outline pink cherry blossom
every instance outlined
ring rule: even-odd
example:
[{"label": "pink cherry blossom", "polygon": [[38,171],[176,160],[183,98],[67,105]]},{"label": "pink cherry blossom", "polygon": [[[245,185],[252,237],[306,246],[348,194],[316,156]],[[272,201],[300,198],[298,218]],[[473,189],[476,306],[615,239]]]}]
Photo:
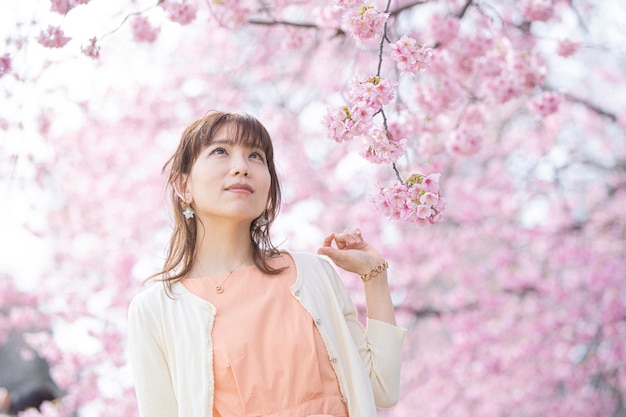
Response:
[{"label": "pink cherry blossom", "polygon": [[523,14],[526,19],[530,21],[546,21],[550,19],[554,14],[554,6],[552,0],[523,0],[521,5]]},{"label": "pink cherry blossom", "polygon": [[233,1],[223,1],[215,2],[210,9],[212,17],[216,20],[219,26],[229,28],[236,28],[246,23],[250,14],[256,10],[244,1],[235,0]]},{"label": "pink cherry blossom", "polygon": [[359,121],[354,120],[351,114],[350,109],[346,106],[338,108],[327,108],[327,114],[322,118],[322,123],[327,133],[328,137],[339,143],[351,140],[363,133],[362,127],[359,125]]},{"label": "pink cherry blossom", "polygon": [[89,40],[89,44],[86,45],[81,47],[81,51],[86,55],[91,58],[96,59],[99,57],[100,48],[98,44],[97,43],[97,39],[93,38]]},{"label": "pink cherry blossom", "polygon": [[37,38],[37,41],[42,45],[48,48],[60,48],[66,45],[71,39],[70,37],[66,37],[63,31],[58,27],[54,27],[49,25],[47,29],[41,32]]},{"label": "pink cherry blossom", "polygon": [[406,139],[395,140],[386,134],[384,130],[380,129],[372,129],[374,130],[364,136],[367,146],[367,148],[360,153],[368,161],[376,164],[389,163],[395,163],[405,152],[407,141]]},{"label": "pink cherry blossom", "polygon": [[131,23],[133,38],[136,42],[141,42],[150,43],[154,42],[157,38],[160,32],[160,28],[152,26],[146,17],[142,15],[139,15],[134,17]]},{"label": "pink cherry blossom", "polygon": [[12,67],[11,64],[11,57],[8,53],[0,57],[0,78],[1,78],[5,75],[11,72]]},{"label": "pink cherry blossom", "polygon": [[[0,344],[17,333],[23,336],[20,359],[44,358],[63,387],[63,398],[24,415],[55,417],[91,415],[138,416],[125,350],[127,306],[165,244],[170,208],[164,203],[161,170],[184,126],[211,108],[250,111],[266,124],[273,137],[285,198],[276,232],[301,248],[316,249],[322,232],[358,226],[389,261],[398,324],[407,329],[399,403],[381,416],[605,417],[624,413],[626,341],[624,284],[626,177],[622,162],[626,159],[626,79],[621,48],[626,39],[614,20],[626,10],[625,1],[573,0],[532,1],[402,0],[389,2],[390,16],[381,27],[360,18],[362,39],[349,30],[348,16],[386,7],[387,0],[167,0],[101,1],[74,8],[81,1],[4,0],[37,13],[16,14],[13,29],[7,26],[0,53],[0,89],[5,110],[0,117],[0,173],[6,196],[0,206],[4,244],[0,275]],[[67,32],[44,40],[54,45],[79,25],[94,32],[92,57],[106,38],[107,53],[96,61],[79,59],[81,42],[68,42],[61,51],[37,47],[38,31],[51,25]],[[404,35],[433,47],[427,70],[406,77],[392,57],[392,44]],[[364,319],[366,305],[359,280],[347,273],[344,281]],[[160,28],[159,42],[150,43],[150,28],[134,22],[138,13]],[[197,19],[186,25],[172,25],[168,19],[190,20],[183,4],[195,5]],[[406,138],[401,159],[391,162],[400,150],[391,144]],[[358,152],[381,164],[362,167]],[[44,245],[22,245],[22,239],[43,241]],[[353,143],[318,142],[325,133],[332,141]],[[374,207],[363,200],[369,192]]]},{"label": "pink cherry blossom", "polygon": [[389,103],[394,98],[395,92],[396,82],[376,76],[375,76],[362,81],[356,80],[352,81],[350,90],[348,93],[349,100],[353,103],[362,103],[376,112],[383,106]]},{"label": "pink cherry blossom", "polygon": [[452,40],[457,36],[460,26],[460,20],[455,16],[444,16],[438,13],[435,13],[430,20],[430,30],[434,41],[443,44],[449,43]]},{"label": "pink cherry blossom", "polygon": [[559,56],[565,57],[569,57],[575,54],[579,50],[581,45],[580,42],[571,41],[571,40],[566,39],[558,42],[557,47],[557,52]]},{"label": "pink cherry blossom", "polygon": [[160,6],[166,11],[170,20],[178,23],[182,25],[186,25],[193,21],[196,17],[197,11],[197,5],[191,2],[187,2],[179,3],[172,0],[164,0],[166,1],[160,2]]},{"label": "pink cherry blossom", "polygon": [[432,193],[439,194],[439,181],[441,177],[441,173],[432,173],[426,176],[422,176],[421,183],[422,190],[428,193]]},{"label": "pink cherry blossom", "polygon": [[427,178],[430,183],[428,187],[432,189],[439,188],[433,184],[438,183],[440,175],[439,173],[426,176],[419,174],[414,174],[409,177],[405,183],[397,183],[390,187],[381,187],[377,195],[373,198],[373,202],[380,212],[392,219],[396,219],[415,224],[419,226],[424,226],[442,221],[446,205],[444,199],[440,196],[438,192],[424,190],[424,182]]},{"label": "pink cherry blossom", "polygon": [[423,134],[419,137],[419,144],[418,151],[422,156],[430,157],[439,154],[445,150],[445,143],[437,136],[427,132]]},{"label": "pink cherry blossom", "polygon": [[416,40],[407,36],[402,36],[397,42],[390,45],[391,51],[391,58],[398,63],[397,64],[400,71],[404,73],[411,73],[413,74],[423,70],[429,66],[432,53],[432,49],[423,45],[418,45]]},{"label": "pink cherry blossom", "polygon": [[505,103],[519,96],[523,91],[523,80],[518,75],[508,72],[503,72],[501,75],[493,79],[488,79],[486,83],[487,87],[486,88],[492,92],[493,96],[497,101],[499,103]]},{"label": "pink cherry blossom", "polygon": [[350,8],[359,7],[364,5],[364,0],[336,0],[336,5],[342,8]]},{"label": "pink cherry blossom", "polygon": [[536,115],[540,117],[545,117],[558,111],[559,106],[563,99],[562,94],[554,92],[549,91],[541,94],[535,97],[528,103],[528,107],[531,112]]},{"label": "pink cherry blossom", "polygon": [[77,6],[81,4],[87,4],[91,0],[51,0],[51,11],[61,14],[66,14],[72,9]]},{"label": "pink cherry blossom", "polygon": [[370,106],[368,104],[366,101],[357,101],[350,109],[350,118],[358,124],[360,133],[364,133],[368,131],[370,126],[372,125],[372,119],[376,110]]},{"label": "pink cherry blossom", "polygon": [[380,12],[372,6],[365,6],[365,5],[360,8],[349,9],[344,16],[343,22],[347,32],[356,39],[367,40],[381,35],[385,23],[389,17],[389,13]]},{"label": "pink cherry blossom", "polygon": [[461,127],[451,133],[446,142],[446,148],[450,153],[461,156],[469,156],[477,153],[481,149],[483,141],[482,131],[475,127]]}]

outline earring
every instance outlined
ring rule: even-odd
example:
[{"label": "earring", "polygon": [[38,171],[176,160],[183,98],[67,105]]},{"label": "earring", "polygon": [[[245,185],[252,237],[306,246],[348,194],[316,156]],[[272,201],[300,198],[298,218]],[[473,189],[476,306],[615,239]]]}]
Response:
[{"label": "earring", "polygon": [[254,221],[255,226],[260,228],[261,227],[266,226],[269,222],[269,221],[266,216],[266,212],[263,213],[263,214]]},{"label": "earring", "polygon": [[182,213],[186,219],[190,219],[193,218],[195,213],[191,206],[189,205],[185,202],[182,202],[183,206],[186,206],[182,212]]}]

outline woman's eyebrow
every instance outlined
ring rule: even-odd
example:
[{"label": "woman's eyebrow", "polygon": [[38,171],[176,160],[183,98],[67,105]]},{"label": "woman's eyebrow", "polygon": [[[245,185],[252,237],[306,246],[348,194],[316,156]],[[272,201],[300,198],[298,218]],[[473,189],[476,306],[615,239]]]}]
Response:
[{"label": "woman's eyebrow", "polygon": [[218,145],[222,145],[224,144],[229,145],[233,145],[234,141],[230,139],[221,139],[219,140],[214,140],[210,142],[208,146]]}]

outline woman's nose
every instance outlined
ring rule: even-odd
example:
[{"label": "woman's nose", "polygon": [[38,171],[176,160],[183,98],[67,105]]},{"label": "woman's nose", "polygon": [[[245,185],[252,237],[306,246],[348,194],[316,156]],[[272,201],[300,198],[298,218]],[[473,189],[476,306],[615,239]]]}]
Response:
[{"label": "woman's nose", "polygon": [[232,162],[231,173],[236,176],[239,175],[248,176],[249,172],[248,162],[244,155],[237,155],[232,157]]}]

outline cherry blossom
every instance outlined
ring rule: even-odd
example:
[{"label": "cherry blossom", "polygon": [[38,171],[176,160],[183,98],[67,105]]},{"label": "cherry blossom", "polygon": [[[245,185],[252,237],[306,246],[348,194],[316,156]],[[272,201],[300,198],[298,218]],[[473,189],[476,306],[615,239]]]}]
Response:
[{"label": "cherry blossom", "polygon": [[444,44],[453,40],[458,34],[460,23],[459,19],[454,16],[446,16],[436,13],[431,17],[430,23],[431,35],[434,41]]},{"label": "cherry blossom", "polygon": [[61,14],[66,14],[72,9],[77,6],[81,4],[87,4],[91,0],[51,0],[51,11]]},{"label": "cherry blossom", "polygon": [[[107,2],[53,1],[38,8],[36,0],[3,3],[2,10],[38,10],[37,14],[17,15],[14,27],[6,27],[0,53],[1,99],[0,184],[5,185],[1,210],[3,246],[0,268],[0,342],[17,333],[24,339],[18,355],[25,360],[39,356],[49,361],[52,380],[64,388],[62,397],[31,416],[114,415],[136,417],[137,411],[125,353],[127,307],[147,276],[159,266],[172,219],[163,192],[162,165],[173,150],[184,126],[212,109],[247,111],[262,120],[272,135],[285,199],[272,232],[285,249],[315,250],[326,233],[357,226],[390,262],[389,279],[400,325],[409,329],[403,354],[401,399],[395,407],[378,412],[382,416],[606,417],[626,414],[626,339],[624,286],[626,181],[626,88],[623,58],[624,33],[616,29],[626,6],[623,1],[437,0],[426,1],[340,0],[334,2],[270,0]],[[408,62],[429,44],[427,65],[414,76],[403,72],[394,57]],[[339,271],[363,319],[366,312],[359,278]],[[403,40],[416,48],[397,55]]]},{"label": "cherry blossom", "polygon": [[373,198],[375,206],[385,215],[392,219],[396,219],[422,226],[428,225],[442,221],[446,205],[445,199],[441,198],[438,191],[439,187],[438,183],[440,175],[437,173],[426,176],[419,174],[412,174],[405,183],[397,183],[390,187],[381,187],[378,194]]},{"label": "cherry blossom", "polygon": [[340,143],[345,141],[349,141],[363,134],[366,130],[361,126],[360,122],[352,117],[350,110],[347,106],[341,106],[343,107],[332,109],[328,108],[327,113],[323,118],[322,123],[326,130],[328,137],[332,138],[335,142]]},{"label": "cherry blossom", "polygon": [[557,47],[557,52],[559,56],[565,57],[569,57],[573,55],[581,48],[581,43],[573,41],[566,39],[565,40],[559,41]]},{"label": "cherry blossom", "polygon": [[91,58],[95,59],[99,57],[100,49],[99,45],[97,43],[97,38],[93,38],[89,40],[89,44],[85,45],[86,46],[81,47],[81,51],[86,55]]},{"label": "cherry blossom", "polygon": [[531,21],[546,21],[550,19],[554,14],[554,9],[553,0],[523,0],[521,5],[523,12],[525,18]]},{"label": "cherry blossom", "polygon": [[349,100],[353,103],[362,103],[376,112],[383,106],[389,103],[394,98],[396,82],[385,79],[378,76],[374,76],[362,81],[356,80],[352,81],[350,90],[348,93]]},{"label": "cherry blossom", "polygon": [[159,2],[161,7],[166,11],[170,20],[178,23],[182,25],[186,25],[193,21],[196,17],[197,11],[197,7],[194,3],[190,2],[177,3],[172,0],[163,0],[165,1]]},{"label": "cherry blossom", "polygon": [[48,48],[60,48],[66,45],[71,39],[70,37],[66,37],[64,33],[60,28],[49,25],[47,29],[41,32],[37,38],[37,41],[42,45]]},{"label": "cherry blossom", "polygon": [[133,18],[131,25],[133,35],[133,39],[138,42],[143,42],[150,43],[154,42],[157,38],[160,32],[160,28],[152,26],[146,17],[142,15],[138,15]]},{"label": "cherry blossom", "polygon": [[446,141],[446,149],[451,153],[458,155],[467,156],[475,154],[481,149],[483,141],[483,136],[481,131],[476,127],[464,127],[453,132]]},{"label": "cherry blossom", "polygon": [[559,106],[563,99],[562,95],[558,93],[549,91],[541,94],[537,96],[529,102],[528,106],[530,111],[536,115],[540,117],[546,117],[551,114],[555,113],[558,110]]},{"label": "cherry blossom", "polygon": [[416,73],[428,67],[432,51],[431,49],[423,45],[418,45],[416,40],[407,36],[403,36],[397,42],[390,45],[391,49],[391,58],[396,61],[400,71],[404,73]]},{"label": "cherry blossom", "polygon": [[356,39],[367,40],[377,37],[382,33],[383,27],[390,14],[386,13],[380,12],[372,6],[366,6],[364,5],[360,8],[354,8],[347,11],[344,16],[344,25],[348,33]]},{"label": "cherry blossom", "polygon": [[407,139],[394,140],[393,137],[387,135],[385,131],[380,129],[375,129],[371,132],[364,136],[366,141],[367,147],[361,154],[366,160],[376,164],[386,163],[384,164],[394,163],[404,154],[406,147]]},{"label": "cherry blossom", "polygon": [[7,74],[11,72],[11,56],[8,54],[6,54],[0,57],[0,78]]}]

